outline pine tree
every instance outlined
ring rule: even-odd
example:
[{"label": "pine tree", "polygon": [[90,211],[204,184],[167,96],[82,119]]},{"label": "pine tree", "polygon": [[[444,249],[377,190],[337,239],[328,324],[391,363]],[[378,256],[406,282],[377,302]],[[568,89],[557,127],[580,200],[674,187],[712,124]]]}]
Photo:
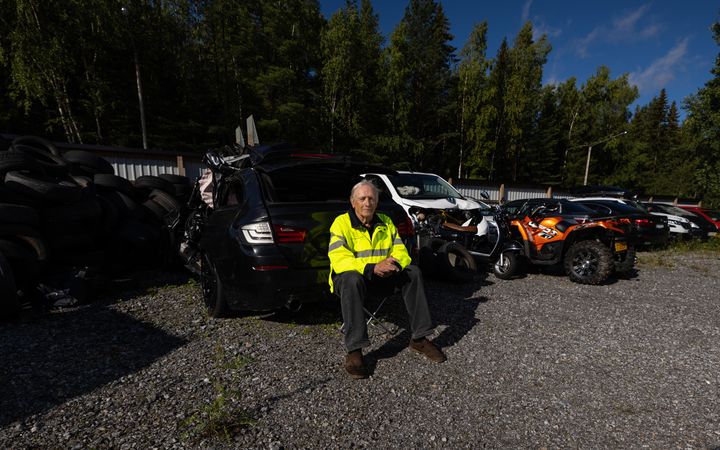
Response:
[{"label": "pine tree", "polygon": [[[696,93],[685,99],[685,108],[689,112],[683,126],[683,134],[685,138],[687,147],[693,149],[693,155],[697,160],[697,165],[694,175],[694,184],[698,192],[707,196],[707,203],[716,205],[720,204],[720,52],[710,73],[714,76]],[[712,27],[713,37],[716,43],[720,46],[720,22],[715,22]]]},{"label": "pine tree", "polygon": [[395,161],[404,161],[414,168],[422,169],[442,165],[442,149],[447,137],[444,132],[453,119],[447,107],[450,102],[451,73],[450,69],[454,48],[448,44],[452,37],[449,33],[449,24],[441,5],[432,0],[411,0],[403,18],[392,34],[388,49],[387,94],[391,100],[390,112],[391,136],[385,141]]},{"label": "pine tree", "polygon": [[378,92],[379,67],[381,54],[382,37],[378,31],[377,17],[372,10],[369,0],[362,0],[360,12],[356,1],[348,1],[344,9],[340,10],[330,19],[327,29],[322,36],[323,64],[321,72],[324,94],[324,108],[329,124],[330,145],[332,150],[346,151],[352,148],[357,148],[372,133],[377,132]]},{"label": "pine tree", "polygon": [[458,83],[460,135],[460,146],[457,176],[462,178],[463,172],[477,177],[481,172],[484,176],[489,170],[488,162],[492,146],[492,125],[496,116],[496,111],[492,102],[494,90],[490,83],[489,72],[491,61],[486,58],[487,42],[487,22],[482,22],[474,27],[466,45],[461,52],[461,59],[458,68]]}]

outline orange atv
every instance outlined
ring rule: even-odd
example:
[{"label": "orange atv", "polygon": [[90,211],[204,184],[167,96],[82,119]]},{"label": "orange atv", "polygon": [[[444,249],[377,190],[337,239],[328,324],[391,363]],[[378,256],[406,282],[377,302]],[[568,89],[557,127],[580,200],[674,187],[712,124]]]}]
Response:
[{"label": "orange atv", "polygon": [[626,272],[633,268],[635,257],[634,249],[628,242],[629,225],[615,218],[597,218],[580,223],[575,220],[555,214],[553,210],[541,206],[532,211],[529,215],[521,215],[510,220],[510,233],[523,250],[519,252],[509,252],[501,254],[494,266],[494,274],[503,280],[519,274],[523,260],[533,264],[550,266],[562,264],[566,273],[572,281],[583,284],[599,284],[605,281],[613,271]]}]

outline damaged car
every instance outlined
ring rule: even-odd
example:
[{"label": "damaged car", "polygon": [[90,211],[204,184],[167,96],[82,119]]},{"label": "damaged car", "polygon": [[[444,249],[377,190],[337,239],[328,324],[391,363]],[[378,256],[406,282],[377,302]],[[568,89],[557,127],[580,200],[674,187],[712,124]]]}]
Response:
[{"label": "damaged car", "polygon": [[[327,298],[330,265],[327,254],[330,226],[336,217],[350,209],[349,197],[352,186],[363,178],[359,174],[371,171],[394,173],[381,167],[353,160],[348,157],[306,152],[290,144],[251,148],[245,155],[226,157],[215,154],[207,159],[213,175],[212,207],[199,200],[201,188],[194,193],[196,208],[187,220],[186,233],[195,229],[195,236],[188,236],[188,255],[194,254],[198,262],[203,296],[209,315],[213,317],[227,316],[231,311],[267,311],[285,308],[296,310],[304,303]],[[391,202],[381,202],[378,209],[392,218],[405,242],[411,246],[413,229],[402,208]]]}]

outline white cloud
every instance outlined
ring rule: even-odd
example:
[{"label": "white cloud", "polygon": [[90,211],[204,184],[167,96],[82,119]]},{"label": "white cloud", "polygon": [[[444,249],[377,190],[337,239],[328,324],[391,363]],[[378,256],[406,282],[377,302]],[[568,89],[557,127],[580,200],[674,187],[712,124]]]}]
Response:
[{"label": "white cloud", "polygon": [[639,23],[644,17],[649,9],[649,4],[645,4],[623,16],[614,19],[610,25],[600,25],[596,27],[586,36],[577,41],[576,50],[577,54],[582,57],[588,56],[588,48],[593,44],[601,41],[614,43],[623,42],[628,42],[655,37],[661,30],[660,24],[652,23],[642,26]]},{"label": "white cloud", "polygon": [[653,90],[665,87],[669,82],[673,80],[678,69],[682,68],[682,62],[687,52],[689,38],[685,37],[666,54],[653,62],[645,69],[641,71],[633,72],[629,75],[629,79],[630,83],[636,85],[640,91],[649,90]]},{"label": "white cloud", "polygon": [[537,17],[533,19],[533,39],[535,40],[539,39],[542,35],[546,35],[550,38],[555,38],[561,35],[562,31],[560,28],[556,28],[548,25],[543,21]]},{"label": "white cloud", "polygon": [[528,20],[530,8],[533,1],[534,0],[526,0],[524,4],[523,5],[521,13],[521,23],[525,23]]}]

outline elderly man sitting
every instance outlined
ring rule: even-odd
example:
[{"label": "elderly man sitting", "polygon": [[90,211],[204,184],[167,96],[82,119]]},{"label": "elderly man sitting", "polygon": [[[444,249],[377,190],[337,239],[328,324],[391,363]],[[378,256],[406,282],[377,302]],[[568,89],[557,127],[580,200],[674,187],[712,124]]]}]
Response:
[{"label": "elderly man sitting", "polygon": [[441,350],[425,337],[434,332],[419,268],[410,265],[411,259],[390,218],[383,214],[376,214],[379,194],[377,188],[369,181],[361,181],[352,188],[350,200],[353,209],[337,217],[332,224],[328,254],[331,264],[330,289],[340,297],[342,313],[345,326],[345,346],[348,353],[345,360],[345,370],[355,379],[368,377],[368,372],[363,360],[362,348],[368,346],[369,342],[363,308],[368,290],[391,293],[396,290],[400,290],[409,315],[412,338],[408,348],[424,355],[432,361],[440,363],[447,359]]}]

